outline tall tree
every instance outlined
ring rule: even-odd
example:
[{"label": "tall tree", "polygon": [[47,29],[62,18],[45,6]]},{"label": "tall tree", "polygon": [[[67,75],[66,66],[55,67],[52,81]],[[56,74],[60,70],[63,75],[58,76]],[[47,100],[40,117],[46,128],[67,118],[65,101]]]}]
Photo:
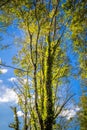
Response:
[{"label": "tall tree", "polygon": [[67,17],[71,17],[71,15],[70,15],[71,13],[73,18],[71,20],[70,30],[72,31],[72,35],[71,36],[73,40],[73,45],[75,52],[77,52],[79,56],[79,61],[78,59],[80,67],[79,68],[79,74],[81,82],[81,86],[82,94],[80,101],[80,105],[81,109],[80,115],[79,117],[81,130],[85,130],[87,126],[86,124],[87,120],[87,101],[86,103],[87,97],[87,84],[86,86],[87,80],[87,19],[86,15],[87,9],[86,4],[87,6],[87,1],[83,0],[79,1],[80,0],[75,0],[73,1],[69,0],[64,4],[67,6],[64,6],[66,11]]},{"label": "tall tree", "polygon": [[[11,3],[10,4],[6,4],[6,6],[2,6],[2,10],[4,10],[4,16],[7,16],[7,22],[13,20],[18,21],[19,28],[23,29],[25,34],[25,37],[24,39],[21,43],[17,43],[19,44],[21,49],[20,49],[18,53],[13,59],[14,63],[15,63],[24,70],[26,70],[22,72],[22,71],[18,69],[15,69],[15,74],[23,80],[18,81],[21,85],[23,87],[17,86],[20,92],[18,93],[19,101],[21,108],[25,115],[24,122],[24,130],[26,130],[30,127],[32,129],[48,130],[52,130],[54,126],[55,122],[57,125],[57,119],[60,113],[72,96],[67,95],[69,96],[65,97],[64,95],[65,100],[61,103],[58,102],[58,89],[64,78],[65,77],[69,76],[69,72],[70,68],[69,61],[66,52],[66,45],[63,44],[66,37],[65,36],[66,31],[67,33],[67,28],[72,27],[72,18],[71,17],[67,18],[64,11],[64,8],[68,6],[68,9],[73,12],[72,13],[70,12],[69,16],[71,15],[70,14],[74,13],[73,7],[74,6],[67,3],[67,6],[63,7],[62,8],[63,2],[64,1],[58,0],[48,0],[50,1],[42,0],[36,1],[32,0],[28,0],[22,1],[23,0],[16,1],[18,0],[13,0],[9,2]],[[27,82],[24,84],[23,78],[27,79]],[[27,124],[31,121],[31,127]],[[31,84],[29,84],[29,83],[31,79]],[[75,5],[77,4],[76,2]],[[79,9],[79,4],[78,7]],[[69,25],[68,27],[66,26]],[[30,118],[29,116],[30,113]]]}]

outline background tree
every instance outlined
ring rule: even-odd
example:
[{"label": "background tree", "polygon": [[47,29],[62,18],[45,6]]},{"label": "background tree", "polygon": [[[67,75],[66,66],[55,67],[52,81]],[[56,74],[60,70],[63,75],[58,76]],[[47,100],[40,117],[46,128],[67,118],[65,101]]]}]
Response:
[{"label": "background tree", "polygon": [[80,102],[81,106],[81,110],[79,114],[80,122],[80,128],[81,130],[85,130],[87,126],[87,122],[86,124],[87,120],[87,96],[83,96],[85,95],[81,96],[81,104]]},{"label": "background tree", "polygon": [[14,123],[11,123],[9,126],[9,127],[14,129],[15,130],[19,130],[19,125],[20,123],[18,118],[17,111],[16,107],[11,107],[11,108],[14,113]]},{"label": "background tree", "polygon": [[81,112],[79,117],[81,130],[85,130],[87,126],[86,127],[87,117],[87,111],[86,107],[87,107],[86,103],[87,97],[87,89],[86,85],[87,79],[86,81],[87,77],[87,46],[86,48],[87,40],[87,19],[86,15],[87,9],[86,5],[87,3],[85,0],[83,1],[84,0],[78,1],[79,0],[75,1],[77,0],[72,1],[68,0],[66,3],[66,7],[65,5],[67,16],[70,17],[68,16],[72,17],[71,16],[70,14],[72,13],[73,20],[72,18],[71,22],[70,29],[72,32],[73,45],[75,52],[77,52],[79,55],[79,63],[80,65],[79,72],[81,83],[82,95],[80,100],[81,102],[80,101]]}]

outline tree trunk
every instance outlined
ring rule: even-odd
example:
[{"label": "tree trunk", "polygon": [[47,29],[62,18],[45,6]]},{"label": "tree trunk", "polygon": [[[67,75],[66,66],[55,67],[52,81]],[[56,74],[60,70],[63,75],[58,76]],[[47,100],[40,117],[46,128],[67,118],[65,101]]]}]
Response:
[{"label": "tree trunk", "polygon": [[52,130],[53,122],[54,113],[53,110],[53,105],[52,92],[52,71],[53,57],[51,54],[51,45],[49,44],[51,44],[49,40],[48,56],[47,63],[47,73],[46,86],[47,100],[46,108],[47,110],[47,117],[45,123],[45,130]]}]

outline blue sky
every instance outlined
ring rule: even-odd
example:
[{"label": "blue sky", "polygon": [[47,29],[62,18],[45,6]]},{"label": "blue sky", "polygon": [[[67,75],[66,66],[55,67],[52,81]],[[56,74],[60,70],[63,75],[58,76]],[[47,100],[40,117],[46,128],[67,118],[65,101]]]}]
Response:
[{"label": "blue sky", "polygon": [[[16,105],[17,99],[15,94],[13,90],[12,91],[13,84],[13,80],[16,80],[16,78],[13,72],[13,69],[8,68],[4,67],[1,67],[0,69],[2,73],[1,75],[0,73],[0,129],[3,130],[10,130],[10,128],[8,126],[9,123],[13,122],[13,114],[10,108],[10,106],[15,105]],[[4,40],[0,41],[0,44],[4,44],[3,45],[7,44],[11,44],[12,46],[8,49],[4,50],[0,50],[0,59],[2,59],[2,61],[8,65],[13,65],[12,62],[12,57],[16,54],[17,50],[14,45],[14,40],[15,38],[19,38],[23,37],[23,32],[19,30],[18,29],[15,25],[14,23],[13,25],[9,26],[6,31],[8,33],[4,33],[0,32],[0,37],[1,35],[3,39]],[[77,79],[72,78],[74,77],[70,77],[70,86],[72,87],[72,91],[76,93],[75,99],[77,103],[79,99],[79,97],[80,93],[81,95],[80,86],[80,81]],[[67,52],[70,53],[70,57],[71,63],[74,67],[75,66],[77,58],[72,54],[74,53]],[[74,116],[75,115],[74,111],[71,111],[73,115],[74,112]],[[21,116],[21,114],[19,111],[19,116]]]},{"label": "blue sky", "polygon": [[[10,110],[10,106],[15,106],[17,101],[16,95],[12,89],[14,85],[13,84],[13,80],[15,80],[15,76],[13,72],[13,69],[8,68],[4,67],[1,67],[0,65],[0,72],[1,70],[2,74],[0,74],[0,129],[3,130],[10,130],[9,126],[8,128],[9,123],[13,122],[13,113],[11,109]],[[12,59],[13,55],[15,55],[17,51],[17,50],[14,45],[14,36],[16,36],[21,37],[22,33],[21,34],[13,24],[11,27],[10,25],[7,29],[7,33],[4,33],[0,32],[0,36],[4,39],[1,41],[0,40],[0,44],[4,44],[3,45],[7,44],[11,44],[12,46],[8,49],[4,50],[0,50],[0,58],[2,61],[4,63],[8,65],[12,65]]]}]

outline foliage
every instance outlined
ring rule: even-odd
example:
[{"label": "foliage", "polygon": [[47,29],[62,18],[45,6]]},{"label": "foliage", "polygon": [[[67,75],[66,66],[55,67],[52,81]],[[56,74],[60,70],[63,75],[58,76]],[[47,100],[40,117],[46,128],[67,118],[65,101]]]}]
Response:
[{"label": "foliage", "polygon": [[85,0],[83,1],[84,0],[78,1],[80,0],[75,1],[77,0],[71,1],[72,0],[67,0],[67,1],[64,6],[65,11],[67,15],[66,17],[67,17],[71,20],[70,29],[72,33],[71,38],[72,36],[74,50],[79,54],[79,58],[80,68],[81,72],[80,70],[81,77],[82,79],[87,78],[87,68],[86,70],[87,66],[86,68],[87,64],[87,49],[86,45],[87,41],[87,19],[86,15],[87,9],[86,5],[87,3]]},{"label": "foliage", "polygon": [[84,96],[81,97],[81,110],[79,114],[80,120],[80,125],[81,123],[80,128],[81,130],[85,130],[87,127],[87,96],[82,95]]},{"label": "foliage", "polygon": [[[20,29],[25,31],[25,39],[20,43],[20,47],[17,55],[13,57],[13,62],[26,72],[20,71],[22,70],[15,69],[15,74],[18,78],[18,82],[16,85],[17,87],[16,92],[18,96],[19,101],[19,105],[24,114],[25,115],[23,119],[24,123],[23,129],[25,130],[29,129],[52,130],[54,126],[60,127],[59,122],[57,125],[57,120],[59,115],[69,99],[73,96],[68,95],[68,96],[60,105],[58,100],[58,88],[63,82],[64,77],[69,77],[70,73],[71,66],[70,66],[68,57],[66,51],[65,45],[63,43],[63,39],[68,39],[67,34],[69,33],[74,49],[79,55],[79,60],[81,71],[81,76],[82,78],[86,77],[85,72],[86,68],[85,67],[86,65],[84,60],[84,56],[86,53],[85,49],[86,44],[83,38],[86,36],[86,30],[85,28],[86,24],[86,20],[84,20],[85,16],[86,9],[84,1],[75,1],[68,0],[64,3],[63,1],[59,0],[41,0],[37,1],[29,0],[21,1],[23,0],[16,1],[18,0],[11,0],[10,4],[6,4],[6,5],[1,7],[1,10],[5,12],[1,16],[3,22],[7,24],[11,23],[15,20],[18,21],[18,26]],[[79,14],[79,10],[82,12]],[[4,16],[6,18],[4,21]],[[69,30],[69,32],[66,31]]]}]

